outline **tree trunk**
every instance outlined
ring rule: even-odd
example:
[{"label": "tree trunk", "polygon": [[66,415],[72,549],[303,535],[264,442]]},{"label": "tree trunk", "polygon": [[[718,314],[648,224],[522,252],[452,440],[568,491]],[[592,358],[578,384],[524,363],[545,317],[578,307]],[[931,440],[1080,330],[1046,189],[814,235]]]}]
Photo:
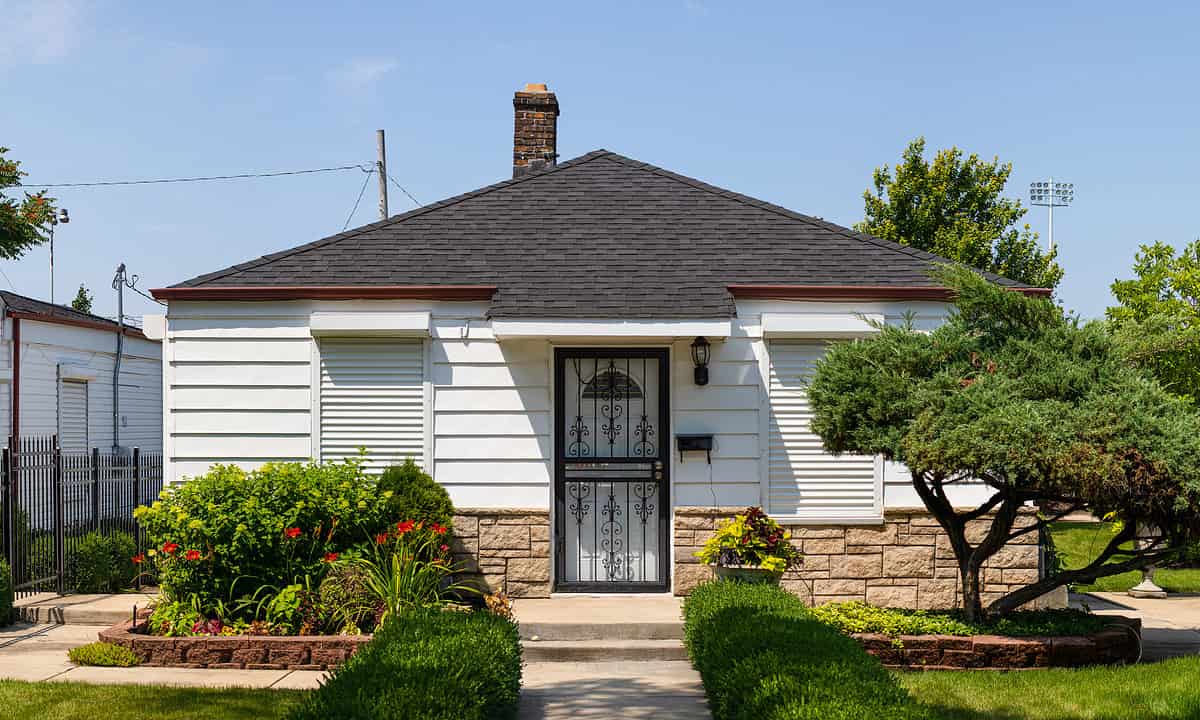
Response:
[{"label": "tree trunk", "polygon": [[962,604],[966,622],[977,622],[983,619],[983,610],[980,579],[981,571],[973,562],[968,561],[960,565],[960,573],[962,589]]}]

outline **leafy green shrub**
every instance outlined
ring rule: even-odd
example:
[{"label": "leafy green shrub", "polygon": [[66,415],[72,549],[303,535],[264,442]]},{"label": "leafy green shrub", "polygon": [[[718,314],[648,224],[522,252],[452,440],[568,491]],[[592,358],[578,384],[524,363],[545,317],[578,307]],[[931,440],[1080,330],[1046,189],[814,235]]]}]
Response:
[{"label": "leafy green shrub", "polygon": [[378,599],[366,582],[366,572],[361,566],[354,564],[344,564],[332,568],[320,584],[318,591],[320,605],[325,615],[327,626],[331,631],[346,634],[356,634],[369,628],[374,622],[379,603]]},{"label": "leafy green shrub", "polygon": [[0,559],[0,626],[5,626],[11,623],[14,618],[14,606],[15,596],[12,577],[10,568],[6,560]]},{"label": "leafy green shrub", "polygon": [[182,637],[196,634],[193,629],[205,620],[204,616],[191,603],[176,601],[160,601],[153,609],[148,622],[151,634],[173,637]]},{"label": "leafy green shrub", "polygon": [[364,543],[389,525],[391,491],[377,489],[375,482],[364,474],[360,459],[331,463],[272,463],[250,472],[228,465],[215,465],[208,473],[168,489],[152,506],[138,508],[134,513],[156,548],[149,553],[164,593],[172,600],[196,598],[207,613],[221,601],[233,607],[237,600],[255,595],[263,586],[278,590],[305,581],[316,587],[332,562],[344,551]]},{"label": "leafy green shrub", "polygon": [[1103,628],[1106,622],[1103,618],[1079,610],[1062,609],[1013,612],[993,623],[970,623],[965,620],[961,611],[931,611],[875,607],[859,601],[829,604],[812,609],[813,616],[845,633],[879,633],[891,636],[933,634],[964,636],[987,634],[1014,636],[1054,636],[1091,634]]},{"label": "leafy green shrub", "polygon": [[388,467],[379,478],[379,488],[381,492],[391,492],[391,497],[388,504],[389,515],[398,520],[412,520],[439,524],[450,528],[453,517],[454,509],[448,494],[445,489],[438,484],[410,458],[403,465]]},{"label": "leafy green shrub", "polygon": [[105,642],[94,642],[89,644],[73,648],[68,651],[69,660],[78,665],[113,667],[131,667],[139,664],[139,660],[132,650],[122,646]]},{"label": "leafy green shrub", "polygon": [[405,611],[386,622],[371,642],[332,674],[322,687],[310,694],[290,715],[291,720],[322,720],[333,717],[343,720],[379,720],[401,718],[408,720],[498,720],[516,718],[521,679],[521,647],[516,626],[504,618],[485,612],[456,612],[425,608]]},{"label": "leafy green shrub", "polygon": [[365,583],[381,607],[380,620],[412,607],[434,607],[446,604],[450,595],[478,592],[470,586],[451,583],[456,569],[450,561],[449,548],[445,541],[448,530],[444,525],[407,521],[398,522],[394,531],[377,536],[370,557],[361,559],[358,564],[365,572]]},{"label": "leafy green shrub", "polygon": [[928,710],[913,702],[892,676],[853,640],[814,618],[799,599],[774,585],[719,582],[700,585],[684,603],[686,645],[693,662],[702,678],[714,720],[862,720],[880,718],[907,720],[928,717]]},{"label": "leafy green shrub", "polygon": [[136,544],[132,535],[126,532],[116,532],[110,535],[90,532],[68,545],[65,584],[69,589],[79,593],[111,593],[129,587],[137,572],[132,558],[136,552]]}]

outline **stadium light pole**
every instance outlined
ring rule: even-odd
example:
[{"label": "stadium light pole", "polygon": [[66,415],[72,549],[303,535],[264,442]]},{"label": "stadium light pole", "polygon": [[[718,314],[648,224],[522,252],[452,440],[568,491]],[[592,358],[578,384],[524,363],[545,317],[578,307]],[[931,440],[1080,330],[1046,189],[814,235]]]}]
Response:
[{"label": "stadium light pole", "polygon": [[1049,207],[1049,214],[1048,251],[1053,251],[1054,247],[1053,232],[1055,207],[1067,207],[1073,202],[1074,194],[1073,183],[1055,182],[1052,176],[1047,182],[1040,181],[1032,182],[1029,189],[1031,205]]}]

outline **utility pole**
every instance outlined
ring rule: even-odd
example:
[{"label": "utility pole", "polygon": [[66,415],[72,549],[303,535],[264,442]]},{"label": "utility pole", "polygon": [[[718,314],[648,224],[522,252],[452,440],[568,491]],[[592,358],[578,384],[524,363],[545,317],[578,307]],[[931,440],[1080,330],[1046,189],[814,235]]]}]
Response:
[{"label": "utility pole", "polygon": [[113,430],[113,449],[115,453],[120,451],[119,431],[120,423],[119,379],[123,355],[123,342],[125,327],[123,309],[123,291],[126,286],[133,288],[136,284],[138,278],[135,274],[132,279],[127,275],[125,263],[121,263],[117,268],[112,285],[113,289],[117,291],[117,318],[118,328],[116,346],[116,353],[113,372],[112,416]]},{"label": "utility pole", "polygon": [[388,192],[387,183],[386,158],[385,133],[383,129],[377,129],[377,165],[376,170],[378,175],[379,193],[379,205],[380,219],[385,220],[389,217],[388,206]]}]

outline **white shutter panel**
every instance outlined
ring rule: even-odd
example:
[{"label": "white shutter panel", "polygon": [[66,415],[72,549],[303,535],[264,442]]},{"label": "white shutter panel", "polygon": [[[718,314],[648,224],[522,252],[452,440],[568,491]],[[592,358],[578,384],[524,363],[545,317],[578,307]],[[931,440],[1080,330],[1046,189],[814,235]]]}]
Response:
[{"label": "white shutter panel", "polygon": [[810,430],[811,413],[803,383],[811,376],[814,364],[825,353],[825,344],[821,342],[772,341],[769,346],[770,364],[770,425],[768,513],[828,520],[866,518],[878,518],[881,514],[881,499],[878,492],[876,462],[873,457],[846,455],[835,457],[824,450],[820,438]]},{"label": "white shutter panel", "polygon": [[64,450],[76,452],[88,450],[88,386],[86,382],[63,380],[61,384],[59,396],[59,437],[60,447]]},{"label": "white shutter panel", "polygon": [[367,449],[367,471],[376,473],[393,464],[398,464],[410,457],[424,468],[424,368],[423,345],[421,340],[383,338],[330,338],[320,340],[321,370],[320,403],[320,449],[322,462],[357,456],[360,446]]}]

